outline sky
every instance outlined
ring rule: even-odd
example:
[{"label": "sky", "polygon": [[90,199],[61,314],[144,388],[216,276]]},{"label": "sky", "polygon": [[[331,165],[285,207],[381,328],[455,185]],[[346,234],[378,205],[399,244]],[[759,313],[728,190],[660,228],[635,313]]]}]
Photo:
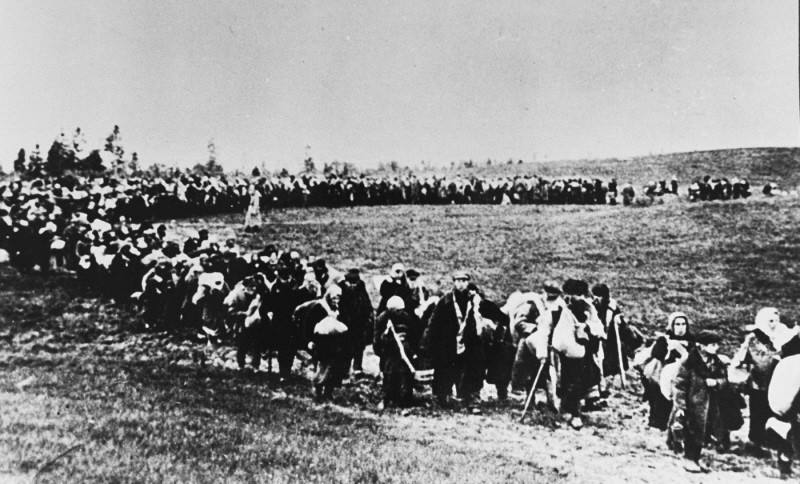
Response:
[{"label": "sky", "polygon": [[786,0],[673,0],[379,1],[304,1],[44,0],[36,1],[0,0],[0,165],[9,170],[19,150],[41,144],[43,154],[62,129],[68,136],[80,125],[90,147],[100,148],[115,124],[120,126],[124,149],[138,153],[141,163],[190,166],[208,159],[208,141],[215,141],[218,161],[228,169],[300,169],[307,155],[319,164],[336,160],[367,168],[393,160],[410,165],[468,160],[533,160],[616,157],[723,148],[800,145],[800,102],[798,98],[798,1]]}]

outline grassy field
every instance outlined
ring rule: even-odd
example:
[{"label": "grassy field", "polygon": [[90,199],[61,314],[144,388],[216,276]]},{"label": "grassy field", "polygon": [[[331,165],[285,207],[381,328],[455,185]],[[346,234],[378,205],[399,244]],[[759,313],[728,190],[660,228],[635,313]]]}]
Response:
[{"label": "grassy field", "polygon": [[[772,462],[743,455],[739,434],[732,454],[705,453],[713,473],[697,477],[684,473],[681,460],[667,452],[662,435],[646,430],[645,409],[633,391],[617,391],[608,410],[590,414],[587,427],[576,433],[541,410],[524,426],[515,422],[520,402],[506,406],[489,401],[482,416],[442,413],[424,405],[407,412],[376,410],[375,382],[349,383],[332,404],[314,405],[303,365],[298,365],[298,378],[283,388],[267,374],[240,374],[223,364],[200,365],[201,358],[230,363],[230,349],[222,348],[210,353],[188,335],[144,335],[129,313],[78,294],[69,277],[19,276],[6,266],[0,271],[0,482],[410,482],[762,482],[777,475]],[[175,233],[186,234],[205,227],[220,238],[236,233],[242,244],[253,249],[269,242],[324,257],[336,268],[360,267],[368,276],[386,273],[396,260],[419,269],[434,283],[447,290],[452,269],[467,269],[490,297],[501,300],[513,290],[537,289],[543,279],[575,277],[608,284],[632,321],[649,334],[664,327],[669,311],[684,310],[698,327],[722,330],[730,350],[761,306],[776,306],[791,320],[797,319],[797,281],[800,262],[800,200],[756,198],[746,201],[692,204],[679,201],[643,208],[553,206],[454,206],[292,210],[269,213],[270,225],[257,237],[241,234],[241,216],[172,223]]]},{"label": "grassy field", "polygon": [[[653,181],[668,180],[675,175],[684,189],[695,179],[707,175],[732,178],[737,176],[748,178],[759,190],[766,182],[776,182],[788,189],[800,186],[800,148],[747,148],[650,155],[630,158],[530,161],[520,164],[507,165],[507,160],[495,160],[492,165],[486,165],[485,160],[476,160],[473,168],[458,167],[459,173],[486,176],[506,176],[518,174],[534,174],[546,177],[580,176],[607,179],[614,177],[621,183],[629,182],[638,185]],[[448,169],[440,168],[438,172],[449,173]]]}]

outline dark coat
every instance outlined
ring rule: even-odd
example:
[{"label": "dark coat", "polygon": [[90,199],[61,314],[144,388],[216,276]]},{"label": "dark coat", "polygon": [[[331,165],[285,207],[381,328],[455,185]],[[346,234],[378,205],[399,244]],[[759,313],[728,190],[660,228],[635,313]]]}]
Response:
[{"label": "dark coat", "polygon": [[379,291],[381,298],[376,312],[379,314],[386,310],[386,305],[389,299],[394,296],[398,296],[403,299],[405,306],[405,310],[412,311],[418,306],[413,290],[410,286],[405,278],[400,282],[396,282],[392,279],[383,281],[380,287]]},{"label": "dark coat", "polygon": [[376,356],[383,357],[386,348],[394,342],[394,337],[390,334],[386,334],[388,322],[391,320],[396,333],[403,336],[406,343],[407,356],[410,358],[415,354],[419,346],[419,341],[422,335],[421,324],[417,318],[413,315],[404,310],[400,310],[390,309],[380,314],[376,321],[374,326],[373,349]]},{"label": "dark coat", "polygon": [[[457,354],[457,337],[459,330],[459,322],[456,315],[454,293],[450,292],[440,299],[436,305],[423,338],[423,350],[432,360],[434,369],[451,364],[455,361]],[[481,346],[481,341],[477,333],[475,317],[472,309],[467,316],[464,334],[464,344],[467,352],[471,348],[477,348]]]},{"label": "dark coat", "polygon": [[353,284],[344,280],[338,283],[342,290],[341,298],[339,304],[340,319],[348,328],[349,337],[355,347],[363,347],[367,342],[371,341],[374,316],[372,304],[363,281],[359,279]]},{"label": "dark coat", "polygon": [[[468,305],[461,306],[462,314],[466,318],[463,336],[464,350],[462,355],[458,354],[457,338],[459,330],[459,323],[455,309],[456,300],[454,293],[450,292],[440,299],[436,305],[423,337],[421,352],[431,361],[434,372],[433,385],[433,393],[441,398],[449,394],[454,383],[460,397],[466,397],[480,390],[483,384],[485,366],[482,342],[477,332],[474,309],[464,310]],[[463,299],[470,300],[466,293]]]},{"label": "dark coat", "polygon": [[[707,435],[714,435],[719,443],[730,445],[727,425],[723,418],[724,412],[721,407],[726,399],[725,395],[729,390],[729,386],[726,367],[718,357],[712,356],[708,365],[703,359],[698,349],[693,347],[686,359],[681,365],[675,380],[674,386],[675,390],[674,398],[675,410],[684,410],[684,442],[687,447],[701,448],[705,444]],[[706,379],[714,379],[718,382],[714,388],[708,388]]]}]

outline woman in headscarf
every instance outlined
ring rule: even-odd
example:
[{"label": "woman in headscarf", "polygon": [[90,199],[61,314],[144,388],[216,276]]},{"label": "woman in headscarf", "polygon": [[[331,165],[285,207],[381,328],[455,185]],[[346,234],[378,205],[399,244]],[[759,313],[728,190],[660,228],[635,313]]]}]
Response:
[{"label": "woman in headscarf", "polygon": [[662,370],[665,366],[685,359],[688,355],[694,339],[689,329],[690,320],[684,312],[677,311],[669,314],[666,334],[659,335],[654,344],[649,348],[644,350],[650,354],[642,369],[643,376],[644,396],[650,406],[649,419],[649,426],[661,430],[666,430],[673,402],[664,395],[661,388]]}]

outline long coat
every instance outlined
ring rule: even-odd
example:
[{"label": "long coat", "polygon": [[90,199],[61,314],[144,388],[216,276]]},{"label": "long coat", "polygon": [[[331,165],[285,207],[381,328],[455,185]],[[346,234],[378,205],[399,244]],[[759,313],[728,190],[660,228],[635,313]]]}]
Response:
[{"label": "long coat", "polygon": [[[729,444],[728,430],[723,419],[723,411],[722,406],[726,402],[725,394],[728,390],[727,368],[718,357],[712,356],[708,365],[703,359],[697,349],[693,347],[686,360],[681,363],[674,385],[674,405],[676,410],[684,410],[684,442],[687,447],[701,448],[705,443],[707,435],[713,435],[723,445]],[[714,388],[709,388],[706,379],[715,379],[717,383]]]},{"label": "long coat", "polygon": [[[433,393],[449,391],[449,377],[458,357],[458,351],[457,338],[459,330],[459,323],[455,308],[455,294],[451,292],[442,297],[436,305],[423,337],[422,352],[431,359],[434,371]],[[456,376],[456,384],[460,387],[459,393],[479,391],[482,385],[485,368],[481,341],[477,331],[474,308],[461,313],[466,318],[463,339],[465,349],[463,355],[465,360],[462,374]]]},{"label": "long coat", "polygon": [[342,288],[342,293],[339,305],[340,319],[348,328],[349,337],[354,347],[363,349],[364,345],[372,341],[372,333],[374,317],[373,307],[364,283],[360,278],[354,285],[346,281],[342,281],[338,284]]}]

